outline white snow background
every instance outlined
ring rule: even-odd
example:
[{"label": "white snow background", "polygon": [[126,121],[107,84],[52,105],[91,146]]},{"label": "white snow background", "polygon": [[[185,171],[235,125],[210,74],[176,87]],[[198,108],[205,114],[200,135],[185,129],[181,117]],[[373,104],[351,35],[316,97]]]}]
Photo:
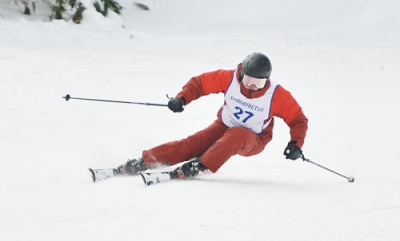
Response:
[{"label": "white snow background", "polygon": [[[399,157],[400,115],[399,77],[400,69],[400,2],[396,0],[345,0],[325,1],[309,0],[263,1],[259,0],[141,1],[150,7],[150,11],[144,11],[134,6],[131,0],[118,1],[124,8],[122,17],[112,13],[105,19],[89,7],[80,26],[69,21],[48,21],[44,3],[36,0],[38,11],[30,16],[22,15],[12,1],[2,0],[0,4],[0,162],[0,240],[325,240],[400,240],[400,161]],[[303,151],[309,159],[345,175],[355,177],[354,183],[310,163],[283,159],[283,150],[290,139],[288,126],[277,118],[273,139],[264,152],[249,158],[234,156],[215,174],[207,172],[189,180],[177,180],[146,187],[140,177],[121,177],[93,183],[88,168],[114,167],[140,155],[142,150],[172,140],[180,139],[206,127],[216,118],[216,113],[223,101],[223,95],[208,95],[188,105],[183,113],[174,113],[162,107],[71,100],[66,102],[63,96],[143,102],[167,103],[166,93],[173,97],[191,77],[212,70],[233,68],[251,52],[262,52],[269,56],[273,64],[272,80],[281,84],[293,94],[309,119],[309,128]]]}]

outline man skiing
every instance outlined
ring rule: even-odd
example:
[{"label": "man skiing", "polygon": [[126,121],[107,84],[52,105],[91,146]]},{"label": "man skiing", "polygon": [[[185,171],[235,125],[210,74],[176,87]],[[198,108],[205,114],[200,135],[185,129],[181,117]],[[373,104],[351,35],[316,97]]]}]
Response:
[{"label": "man skiing", "polygon": [[174,165],[178,163],[185,162],[179,169],[178,176],[183,177],[191,177],[196,175],[201,171],[208,169],[212,172],[216,172],[230,157],[237,154],[243,156],[251,156],[261,153],[272,138],[272,133],[274,122],[274,117],[281,117],[289,127],[291,138],[283,152],[287,159],[296,160],[301,156],[303,144],[308,126],[308,120],[297,102],[288,91],[281,86],[269,80],[272,69],[270,61],[267,56],[261,53],[253,53],[247,56],[234,70],[219,70],[205,73],[191,78],[177,95],[169,100],[168,105],[169,109],[174,112],[184,112],[184,107],[200,97],[213,93],[225,93],[224,102],[217,115],[217,119],[210,125],[204,129],[184,139],[170,142],[142,151],[142,158],[128,160],[126,164],[121,166],[114,171],[119,174],[136,175],[140,172],[154,167],[159,164]]}]

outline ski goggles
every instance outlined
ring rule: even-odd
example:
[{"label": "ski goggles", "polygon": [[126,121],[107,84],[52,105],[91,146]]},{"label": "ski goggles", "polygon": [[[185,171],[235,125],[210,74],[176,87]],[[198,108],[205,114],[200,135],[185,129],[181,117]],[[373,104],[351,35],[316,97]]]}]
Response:
[{"label": "ski goggles", "polygon": [[251,86],[253,85],[259,89],[264,87],[267,81],[267,78],[258,78],[252,77],[245,75],[244,74],[242,81],[245,86]]}]

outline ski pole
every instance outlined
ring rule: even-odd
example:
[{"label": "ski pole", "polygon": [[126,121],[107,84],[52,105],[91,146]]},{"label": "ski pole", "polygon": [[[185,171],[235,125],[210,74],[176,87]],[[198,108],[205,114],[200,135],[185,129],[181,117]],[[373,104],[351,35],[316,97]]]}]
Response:
[{"label": "ski pole", "polygon": [[304,161],[311,163],[315,165],[331,172],[347,179],[349,181],[347,182],[353,183],[355,180],[353,176],[350,176],[348,177],[344,175],[330,169],[321,165],[311,161],[310,159],[306,158],[305,157],[302,153],[301,156],[301,157],[303,160]]},{"label": "ski pole", "polygon": [[153,106],[157,106],[168,107],[168,105],[166,104],[151,103],[147,102],[134,102],[122,101],[114,100],[96,99],[83,98],[71,97],[68,93],[65,97],[61,97],[63,98],[67,101],[69,101],[71,99],[79,100],[92,101],[109,102],[116,103],[133,104],[142,105]]}]

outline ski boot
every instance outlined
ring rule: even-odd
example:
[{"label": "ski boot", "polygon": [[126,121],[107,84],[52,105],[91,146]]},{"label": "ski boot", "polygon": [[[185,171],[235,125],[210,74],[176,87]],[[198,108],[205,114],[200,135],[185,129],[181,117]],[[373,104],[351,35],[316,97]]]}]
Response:
[{"label": "ski boot", "polygon": [[145,163],[144,162],[143,158],[140,158],[136,159],[131,159],[127,161],[125,165],[122,165],[114,169],[114,173],[117,175],[138,175],[139,172],[149,169]]},{"label": "ski boot", "polygon": [[185,163],[181,166],[177,168],[173,171],[171,175],[175,178],[192,177],[198,175],[199,172],[202,171],[207,170],[207,167],[204,166],[201,161],[200,158],[194,158],[189,161],[190,162]]}]

